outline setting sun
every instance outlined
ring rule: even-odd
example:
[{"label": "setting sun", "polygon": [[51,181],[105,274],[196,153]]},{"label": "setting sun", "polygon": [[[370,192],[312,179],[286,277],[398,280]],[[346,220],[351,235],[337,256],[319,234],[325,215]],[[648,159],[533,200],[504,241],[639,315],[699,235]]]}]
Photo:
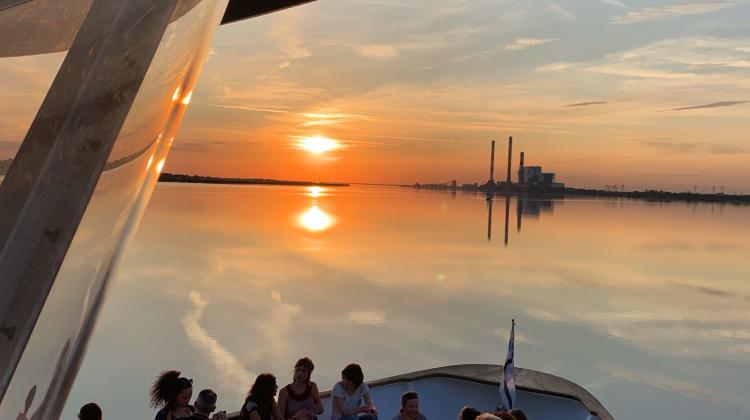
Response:
[{"label": "setting sun", "polygon": [[319,136],[315,136],[302,139],[301,148],[316,154],[319,154],[333,150],[339,147],[339,144],[335,140],[328,138]]}]

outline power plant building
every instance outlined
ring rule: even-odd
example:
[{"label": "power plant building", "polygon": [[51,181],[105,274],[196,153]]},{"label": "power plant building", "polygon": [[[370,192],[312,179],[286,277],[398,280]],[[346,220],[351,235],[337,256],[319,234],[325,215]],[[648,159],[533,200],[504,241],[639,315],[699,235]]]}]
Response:
[{"label": "power plant building", "polygon": [[555,182],[556,173],[547,172],[543,172],[541,166],[524,166],[524,153],[521,151],[520,160],[520,164],[518,172],[518,184],[523,187],[532,188],[555,189],[561,189],[565,188],[564,183]]}]

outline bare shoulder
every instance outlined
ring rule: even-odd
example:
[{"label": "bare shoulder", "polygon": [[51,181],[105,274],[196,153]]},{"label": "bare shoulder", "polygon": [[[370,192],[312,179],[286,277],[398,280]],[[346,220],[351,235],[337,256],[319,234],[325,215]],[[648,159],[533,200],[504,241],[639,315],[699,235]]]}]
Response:
[{"label": "bare shoulder", "polygon": [[311,382],[311,386],[313,390],[313,391],[318,392],[318,387],[316,383],[315,382]]}]

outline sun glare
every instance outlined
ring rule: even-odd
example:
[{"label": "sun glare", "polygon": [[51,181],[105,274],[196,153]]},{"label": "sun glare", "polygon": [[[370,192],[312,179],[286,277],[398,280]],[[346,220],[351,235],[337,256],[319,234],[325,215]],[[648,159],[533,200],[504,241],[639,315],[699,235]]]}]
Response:
[{"label": "sun glare", "polygon": [[308,191],[310,196],[314,198],[320,197],[325,190],[322,187],[318,186],[312,186],[307,188]]},{"label": "sun glare", "polygon": [[300,216],[300,222],[303,227],[310,231],[317,232],[328,229],[333,223],[333,218],[321,210],[317,205],[313,205],[311,208]]},{"label": "sun glare", "polygon": [[301,142],[301,148],[316,154],[320,154],[326,152],[336,149],[339,145],[335,140],[324,137],[317,136],[313,137],[304,138]]}]

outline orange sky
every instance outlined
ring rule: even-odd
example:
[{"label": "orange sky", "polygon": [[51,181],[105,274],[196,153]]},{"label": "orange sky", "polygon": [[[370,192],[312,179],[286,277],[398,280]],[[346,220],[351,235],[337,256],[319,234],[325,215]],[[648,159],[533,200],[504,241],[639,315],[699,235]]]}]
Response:
[{"label": "orange sky", "polygon": [[[389,0],[322,0],[297,8],[221,27],[164,171],[206,175],[359,182],[411,183],[416,182],[481,182],[487,179],[489,140],[500,140],[496,178],[504,177],[507,136],[514,135],[514,162],[523,149],[528,165],[541,165],[568,185],[592,187],[623,183],[628,189],[655,188],[710,191],[712,187],[726,186],[726,191],[749,191],[750,174],[747,115],[750,105],[750,39],[746,28],[750,7],[746,1],[604,0],[579,1],[443,0],[400,2]],[[11,155],[28,124],[18,124],[19,118],[31,120],[61,54],[40,57],[0,59],[0,85],[5,93],[0,104],[0,156]],[[319,135],[337,140],[342,147],[318,156],[297,147],[300,139]]]}]

